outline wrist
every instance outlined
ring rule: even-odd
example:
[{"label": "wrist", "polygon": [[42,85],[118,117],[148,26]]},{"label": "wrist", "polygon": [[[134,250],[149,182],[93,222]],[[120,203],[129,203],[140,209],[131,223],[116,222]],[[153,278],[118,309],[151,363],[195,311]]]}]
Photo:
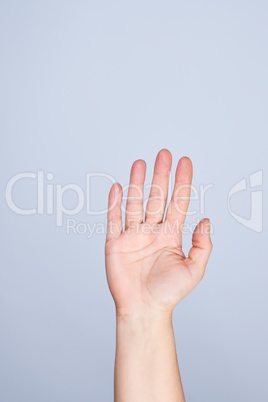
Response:
[{"label": "wrist", "polygon": [[151,331],[155,329],[160,331],[168,328],[172,327],[172,311],[165,311],[150,309],[131,310],[121,309],[116,309],[116,321],[118,329],[126,330],[126,329],[134,333],[141,332],[146,332]]},{"label": "wrist", "polygon": [[151,310],[135,311],[117,311],[116,324],[116,344],[117,356],[133,356],[134,359],[148,363],[154,359],[153,356],[159,353],[167,353],[163,351],[167,348],[167,345],[174,345],[174,335],[172,323],[172,311],[167,312]]}]

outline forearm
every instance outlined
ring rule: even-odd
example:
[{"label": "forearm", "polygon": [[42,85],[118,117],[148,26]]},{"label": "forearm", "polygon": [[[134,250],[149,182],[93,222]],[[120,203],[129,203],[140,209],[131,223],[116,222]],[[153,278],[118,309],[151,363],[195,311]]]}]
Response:
[{"label": "forearm", "polygon": [[117,314],[117,321],[116,355],[115,368],[115,402],[167,402],[180,402],[185,401],[178,367],[172,321],[171,313],[151,313],[129,314]]},{"label": "forearm", "polygon": [[108,282],[117,310],[117,330],[115,376],[115,402],[185,402],[178,366],[172,323],[172,310],[198,283],[204,275],[205,269],[212,247],[210,236],[210,223],[207,218],[200,221],[193,232],[192,241],[193,245],[187,258],[182,251],[182,231],[191,195],[192,167],[191,159],[185,157],[181,158],[176,168],[174,189],[167,210],[165,205],[168,197],[169,181],[172,158],[168,150],[163,149],[158,153],[155,163],[152,183],[145,211],[143,197],[146,168],[146,161],[138,160],[132,165],[125,212],[125,230],[123,231],[122,209],[123,189],[117,182],[113,185],[109,194],[107,225],[107,236],[105,248],[105,257]]}]

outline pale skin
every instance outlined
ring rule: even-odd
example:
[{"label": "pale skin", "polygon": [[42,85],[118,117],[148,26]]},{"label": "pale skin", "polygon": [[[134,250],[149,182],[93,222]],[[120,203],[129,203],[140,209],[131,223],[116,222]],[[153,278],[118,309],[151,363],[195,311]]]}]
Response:
[{"label": "pale skin", "polygon": [[185,401],[178,365],[172,322],[172,314],[174,307],[202,280],[212,248],[209,219],[203,219],[196,227],[192,237],[192,247],[187,257],[182,250],[182,230],[189,204],[191,192],[190,186],[192,181],[192,162],[187,156],[180,159],[176,169],[173,193],[164,218],[167,199],[172,157],[168,150],[163,149],[157,155],[151,189],[145,212],[143,206],[143,192],[146,168],[146,163],[142,160],[134,161],[131,170],[125,220],[125,231],[123,227],[121,208],[122,202],[122,187],[117,182],[112,186],[109,196],[107,234],[105,250],[106,270],[109,287],[115,302],[117,327],[116,338],[115,383],[115,402],[178,402]]}]

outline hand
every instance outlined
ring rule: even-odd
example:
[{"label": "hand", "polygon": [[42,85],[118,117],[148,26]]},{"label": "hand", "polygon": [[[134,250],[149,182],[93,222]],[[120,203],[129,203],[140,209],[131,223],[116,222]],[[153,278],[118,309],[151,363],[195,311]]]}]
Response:
[{"label": "hand", "polygon": [[203,219],[196,227],[192,237],[192,247],[187,258],[182,252],[182,231],[190,199],[192,175],[192,164],[190,159],[186,157],[181,158],[177,166],[173,193],[166,214],[165,221],[163,218],[167,199],[169,178],[171,167],[172,157],[169,151],[164,149],[159,152],[156,159],[151,189],[146,209],[145,220],[143,220],[143,191],[146,167],[146,163],[142,160],[135,161],[132,166],[126,208],[125,232],[123,230],[121,210],[122,196],[122,187],[117,183],[112,186],[109,194],[107,235],[105,248],[106,268],[109,287],[115,302],[118,314],[142,314],[147,311],[171,312],[175,306],[197,285],[202,278],[212,249],[212,244],[210,238],[210,223],[208,219]]}]

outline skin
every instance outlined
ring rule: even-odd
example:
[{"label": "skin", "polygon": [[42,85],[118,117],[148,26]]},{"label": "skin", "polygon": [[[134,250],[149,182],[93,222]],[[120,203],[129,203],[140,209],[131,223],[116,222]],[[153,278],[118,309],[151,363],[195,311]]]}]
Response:
[{"label": "skin", "polygon": [[158,153],[155,163],[153,179],[144,217],[143,202],[143,191],[146,169],[146,163],[142,160],[137,160],[132,164],[127,200],[124,232],[121,212],[122,196],[122,186],[116,182],[109,192],[107,234],[105,249],[106,270],[109,287],[115,302],[117,322],[116,356],[115,363],[115,402],[162,402],[185,401],[178,366],[172,322],[172,310],[202,279],[212,248],[209,219],[203,219],[196,227],[192,237],[192,247],[187,257],[182,250],[182,230],[190,199],[192,176],[192,161],[186,156],[179,160],[176,171],[173,193],[164,218],[172,159],[171,153],[165,148]]}]

